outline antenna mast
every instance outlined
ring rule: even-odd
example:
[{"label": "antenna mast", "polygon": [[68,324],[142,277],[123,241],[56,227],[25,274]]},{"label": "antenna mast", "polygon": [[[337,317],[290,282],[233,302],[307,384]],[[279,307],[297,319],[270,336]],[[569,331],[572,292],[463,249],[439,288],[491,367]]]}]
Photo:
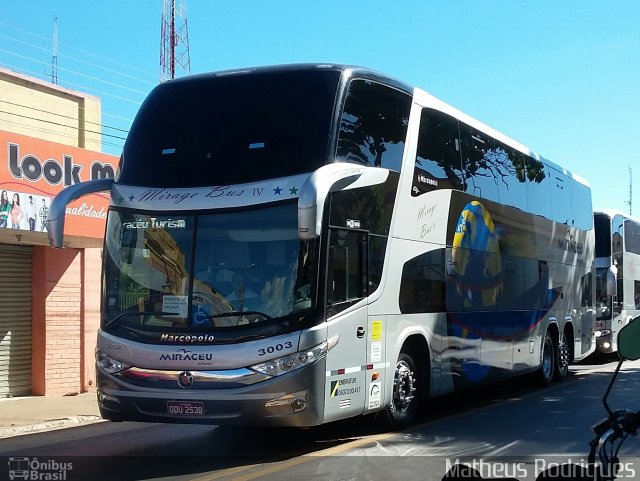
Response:
[{"label": "antenna mast", "polygon": [[54,85],[58,83],[57,65],[58,49],[58,35],[57,16],[54,16],[54,25],[53,44],[52,61],[51,80]]},{"label": "antenna mast", "polygon": [[629,205],[629,215],[632,215],[632,169],[630,165],[629,167],[629,200],[624,202]]},{"label": "antenna mast", "polygon": [[161,28],[160,65],[161,70],[160,81],[164,81],[176,78],[176,69],[185,74],[190,74],[190,60],[188,36],[186,8],[186,0],[163,0]]}]

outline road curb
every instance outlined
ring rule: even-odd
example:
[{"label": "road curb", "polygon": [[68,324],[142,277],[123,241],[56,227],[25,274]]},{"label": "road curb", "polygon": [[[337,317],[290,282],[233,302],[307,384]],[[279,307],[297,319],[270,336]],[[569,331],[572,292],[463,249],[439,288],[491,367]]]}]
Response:
[{"label": "road curb", "polygon": [[11,426],[0,428],[0,438],[7,438],[21,435],[61,429],[105,421],[99,416],[88,415],[80,416],[74,416],[66,418],[52,420],[35,424],[19,426]]}]

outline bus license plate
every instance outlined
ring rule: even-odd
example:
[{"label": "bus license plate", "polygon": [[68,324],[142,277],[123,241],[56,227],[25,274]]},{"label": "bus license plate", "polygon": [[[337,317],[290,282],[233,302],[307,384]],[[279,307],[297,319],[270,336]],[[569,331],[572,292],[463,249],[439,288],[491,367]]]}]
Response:
[{"label": "bus license plate", "polygon": [[167,410],[168,414],[178,416],[202,416],[206,414],[204,402],[200,401],[167,401]]}]

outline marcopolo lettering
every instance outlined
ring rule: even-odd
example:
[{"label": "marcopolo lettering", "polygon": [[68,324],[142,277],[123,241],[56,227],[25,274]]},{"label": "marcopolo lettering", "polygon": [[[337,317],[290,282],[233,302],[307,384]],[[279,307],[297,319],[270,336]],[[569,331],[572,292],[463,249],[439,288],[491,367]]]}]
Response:
[{"label": "marcopolo lettering", "polygon": [[[8,143],[8,155],[9,159],[8,166],[9,171],[14,178],[21,179],[25,178],[30,181],[37,181],[42,178],[51,185],[57,185],[62,182],[65,187],[82,182],[81,173],[84,166],[75,164],[71,155],[63,155],[62,163],[52,158],[42,161],[35,154],[26,154],[20,158],[20,144]],[[104,164],[95,160],[91,166],[91,180],[102,178],[114,178],[114,172],[113,167],[109,164]]]},{"label": "marcopolo lettering", "polygon": [[161,334],[160,341],[167,342],[176,342],[195,343],[214,342],[215,336],[210,334],[206,335],[181,335],[165,334]]}]

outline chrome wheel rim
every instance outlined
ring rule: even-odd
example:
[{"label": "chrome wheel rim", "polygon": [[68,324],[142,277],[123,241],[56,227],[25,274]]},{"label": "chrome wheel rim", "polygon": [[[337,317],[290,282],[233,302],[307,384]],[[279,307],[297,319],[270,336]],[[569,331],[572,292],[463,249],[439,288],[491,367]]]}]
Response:
[{"label": "chrome wheel rim", "polygon": [[397,412],[405,412],[411,404],[414,398],[414,393],[416,389],[414,375],[406,361],[402,360],[397,363],[394,377],[393,400],[393,409]]}]

